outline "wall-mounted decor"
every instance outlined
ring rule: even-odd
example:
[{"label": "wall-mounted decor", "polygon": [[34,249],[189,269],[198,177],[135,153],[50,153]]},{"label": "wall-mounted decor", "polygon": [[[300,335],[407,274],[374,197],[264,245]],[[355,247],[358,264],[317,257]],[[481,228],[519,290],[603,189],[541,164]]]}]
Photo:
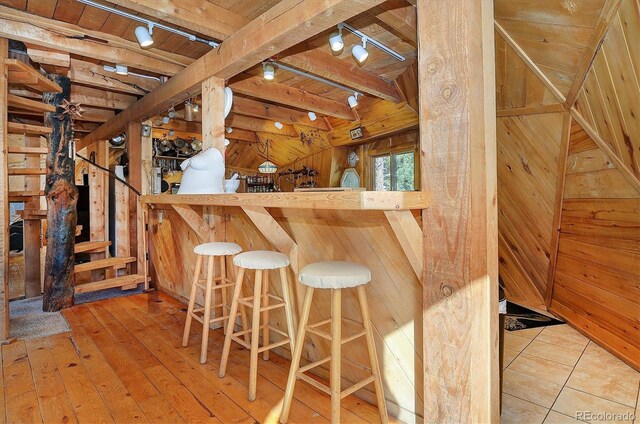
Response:
[{"label": "wall-mounted decor", "polygon": [[351,130],[350,131],[350,135],[352,140],[358,139],[363,137],[363,129],[362,127],[358,127]]}]

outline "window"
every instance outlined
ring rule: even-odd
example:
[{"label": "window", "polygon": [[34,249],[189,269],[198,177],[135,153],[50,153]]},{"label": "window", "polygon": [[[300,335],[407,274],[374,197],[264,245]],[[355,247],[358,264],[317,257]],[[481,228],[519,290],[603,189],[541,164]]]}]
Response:
[{"label": "window", "polygon": [[373,170],[372,174],[373,178],[373,189],[376,191],[411,191],[415,190],[415,160],[413,151],[408,152],[392,153],[373,157],[372,161]]}]

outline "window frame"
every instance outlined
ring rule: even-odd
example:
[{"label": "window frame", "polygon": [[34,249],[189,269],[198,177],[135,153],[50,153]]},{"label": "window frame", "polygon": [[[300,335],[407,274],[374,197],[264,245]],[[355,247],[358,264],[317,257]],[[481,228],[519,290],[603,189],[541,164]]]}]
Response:
[{"label": "window frame", "polygon": [[[409,153],[413,153],[414,163],[414,191],[420,191],[420,172],[419,168],[420,164],[417,145],[408,147],[410,146],[404,146],[397,146],[382,150],[370,151],[368,155],[368,161],[367,165],[369,177],[367,182],[369,190],[374,191],[375,187],[374,181],[375,177],[374,166],[375,159],[381,157],[389,156],[390,160],[390,187],[394,187],[394,171],[393,166],[394,162],[390,156]],[[390,190],[394,192],[399,190]]]}]

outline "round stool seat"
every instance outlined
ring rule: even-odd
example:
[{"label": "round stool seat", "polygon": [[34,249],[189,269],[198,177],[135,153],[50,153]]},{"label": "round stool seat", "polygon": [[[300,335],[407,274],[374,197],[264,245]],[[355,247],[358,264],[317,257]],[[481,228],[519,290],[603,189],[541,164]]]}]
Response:
[{"label": "round stool seat", "polygon": [[289,256],[278,252],[261,250],[251,251],[242,253],[234,257],[234,265],[247,269],[260,270],[271,270],[286,267],[290,264]]},{"label": "round stool seat", "polygon": [[371,280],[371,274],[369,268],[363,265],[345,261],[327,261],[309,264],[302,269],[299,274],[299,279],[302,284],[315,288],[324,289],[335,289],[350,288],[369,283]]},{"label": "round stool seat", "polygon": [[200,244],[193,249],[194,253],[205,256],[219,256],[234,255],[240,252],[242,252],[242,248],[238,244],[229,242],[210,242],[208,243]]}]

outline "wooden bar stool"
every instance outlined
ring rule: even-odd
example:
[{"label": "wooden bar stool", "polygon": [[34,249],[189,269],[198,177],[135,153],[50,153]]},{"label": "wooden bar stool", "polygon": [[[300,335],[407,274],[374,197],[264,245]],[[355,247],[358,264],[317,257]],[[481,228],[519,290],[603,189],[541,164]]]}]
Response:
[{"label": "wooden bar stool", "polygon": [[[234,333],[233,321],[228,322],[219,372],[219,377],[224,377],[232,340],[251,350],[250,358],[249,401],[255,400],[256,395],[258,354],[262,351],[264,360],[268,360],[270,349],[289,344],[293,352],[295,331],[287,269],[290,263],[289,257],[279,252],[267,251],[251,251],[239,254],[234,259],[234,263],[239,269],[233,294],[230,315],[235,317],[239,306],[247,306],[252,308],[252,315],[251,328],[244,327],[242,331]],[[273,327],[269,325],[269,311],[278,308],[284,308],[287,324],[287,333]],[[255,270],[255,282],[253,296],[241,297],[244,274],[246,269]],[[278,269],[280,273],[282,292],[282,297],[269,293],[269,271]],[[274,331],[284,337],[281,341],[270,343],[270,331]],[[259,335],[262,329],[263,346],[259,348]],[[250,342],[239,337],[251,334]],[[264,322],[260,325],[260,313]],[[271,304],[269,299],[274,299],[276,303]]]},{"label": "wooden bar stool", "polygon": [[[388,417],[374,341],[365,289],[365,285],[371,281],[371,274],[369,268],[363,265],[340,261],[329,261],[309,264],[300,271],[299,280],[306,288],[305,297],[293,354],[290,372],[288,378],[280,421],[283,424],[287,422],[293,396],[295,383],[298,378],[331,396],[332,423],[340,423],[340,405],[341,399],[373,382],[375,390],[381,422],[388,423]],[[371,366],[371,376],[341,391],[341,345],[365,336],[366,343]],[[342,339],[342,320],[341,297],[342,289],[357,287],[358,295],[364,330]],[[300,367],[301,356],[306,332],[331,340],[331,354],[325,358]],[[331,289],[331,318],[312,324],[307,324],[315,289]],[[330,361],[330,388],[305,374],[304,372]],[[331,323],[331,333],[319,330],[318,327]]]},{"label": "wooden bar stool", "polygon": [[[192,318],[203,324],[203,328],[200,363],[205,364],[207,357],[208,339],[210,324],[223,321],[225,332],[227,321],[235,322],[227,318],[231,316],[228,312],[230,308],[226,288],[234,285],[233,281],[227,278],[226,269],[226,256],[235,255],[243,250],[238,244],[225,242],[211,242],[198,245],[194,249],[197,258],[190,296],[182,343],[183,347],[187,347]],[[200,308],[194,308],[198,289],[204,290],[205,294],[204,306]],[[207,273],[207,278],[200,280],[203,258],[208,256]],[[220,277],[215,278],[215,257],[219,257]],[[219,288],[222,293],[221,303],[216,304],[215,293]],[[216,311],[219,307],[221,316],[216,316]],[[214,318],[211,318],[212,309]],[[214,281],[220,283],[214,285]]]}]

